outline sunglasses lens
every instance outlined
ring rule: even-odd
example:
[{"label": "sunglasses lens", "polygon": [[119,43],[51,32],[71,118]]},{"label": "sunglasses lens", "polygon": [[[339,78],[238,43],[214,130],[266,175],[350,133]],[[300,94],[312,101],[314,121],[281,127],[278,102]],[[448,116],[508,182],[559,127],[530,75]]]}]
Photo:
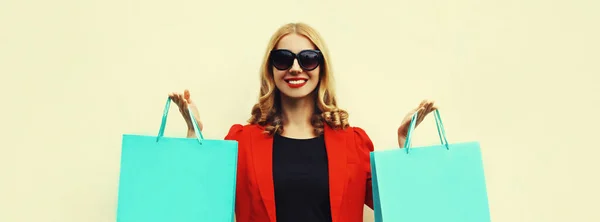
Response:
[{"label": "sunglasses lens", "polygon": [[298,56],[298,58],[299,62],[304,69],[308,70],[312,70],[319,66],[320,62],[320,55],[315,51],[302,51]]},{"label": "sunglasses lens", "polygon": [[285,51],[275,51],[271,56],[272,65],[276,68],[280,70],[284,70],[287,69],[293,65],[294,60],[294,56],[291,52]]}]

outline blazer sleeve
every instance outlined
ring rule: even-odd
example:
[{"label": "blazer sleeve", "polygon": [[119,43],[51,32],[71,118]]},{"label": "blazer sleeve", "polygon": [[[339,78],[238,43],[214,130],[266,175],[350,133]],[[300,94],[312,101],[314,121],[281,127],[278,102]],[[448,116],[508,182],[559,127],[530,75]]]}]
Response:
[{"label": "blazer sleeve", "polygon": [[363,169],[367,172],[366,189],[365,204],[369,206],[373,210],[373,201],[371,168],[370,165],[370,152],[374,151],[374,146],[371,140],[364,130],[358,127],[353,127],[354,135],[357,149],[361,159],[361,163],[363,163]]},{"label": "blazer sleeve", "polygon": [[248,217],[249,213],[249,209],[240,206],[240,202],[245,200],[249,200],[248,195],[247,197],[248,192],[244,192],[243,188],[246,187],[242,185],[247,184],[246,177],[239,171],[243,172],[242,166],[246,165],[244,158],[239,158],[239,156],[244,156],[244,150],[240,148],[239,144],[242,139],[243,141],[243,131],[244,127],[240,124],[235,124],[230,127],[229,131],[224,139],[227,140],[233,140],[238,141],[238,165],[237,169],[236,182],[236,201],[235,206],[234,221],[241,220],[244,218]]}]

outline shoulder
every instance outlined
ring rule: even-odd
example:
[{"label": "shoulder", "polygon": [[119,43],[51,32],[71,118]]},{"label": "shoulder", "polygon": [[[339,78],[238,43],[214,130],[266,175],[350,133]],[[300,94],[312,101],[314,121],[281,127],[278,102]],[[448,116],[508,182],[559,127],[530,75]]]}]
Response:
[{"label": "shoulder", "polygon": [[225,140],[237,140],[237,141],[241,140],[246,133],[251,132],[261,132],[265,129],[264,128],[256,124],[243,124],[245,125],[239,124],[233,124],[230,128],[226,136],[225,135]]},{"label": "shoulder", "polygon": [[354,126],[349,126],[346,132],[351,135],[354,139],[354,141],[359,149],[368,152],[374,151],[374,146],[370,138],[364,129]]},{"label": "shoulder", "polygon": [[[349,161],[353,161],[361,163],[366,164],[370,163],[370,153],[374,151],[374,146],[370,138],[363,128],[354,126],[350,126],[342,130],[337,131],[345,134],[346,145]],[[371,169],[365,165],[365,170],[368,171]]]},{"label": "shoulder", "polygon": [[[354,126],[349,126],[344,129],[334,129],[328,126],[327,127],[326,131],[332,132],[333,134],[342,135],[345,137],[347,142],[355,145],[355,147],[362,151],[367,152],[373,151],[374,147],[372,142],[365,130],[360,127]],[[333,137],[338,137],[337,135]]]}]

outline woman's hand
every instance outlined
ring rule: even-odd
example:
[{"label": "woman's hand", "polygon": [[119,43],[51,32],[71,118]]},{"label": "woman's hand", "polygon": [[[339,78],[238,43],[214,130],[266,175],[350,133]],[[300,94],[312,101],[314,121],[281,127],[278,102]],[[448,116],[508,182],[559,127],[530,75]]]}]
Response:
[{"label": "woman's hand", "polygon": [[403,148],[405,143],[411,120],[415,112],[418,112],[416,121],[415,128],[420,124],[427,115],[437,109],[434,105],[434,101],[423,100],[420,105],[416,108],[407,113],[402,122],[397,132],[398,136],[398,143],[400,148]]},{"label": "woman's hand", "polygon": [[202,131],[203,127],[198,110],[196,106],[192,101],[190,97],[190,92],[186,89],[183,94],[174,92],[168,95],[174,103],[176,103],[179,108],[179,110],[183,117],[186,122],[188,129],[188,137],[195,137],[194,128],[192,124],[192,121],[189,114],[188,106],[193,113],[193,115],[197,122],[200,131]]}]

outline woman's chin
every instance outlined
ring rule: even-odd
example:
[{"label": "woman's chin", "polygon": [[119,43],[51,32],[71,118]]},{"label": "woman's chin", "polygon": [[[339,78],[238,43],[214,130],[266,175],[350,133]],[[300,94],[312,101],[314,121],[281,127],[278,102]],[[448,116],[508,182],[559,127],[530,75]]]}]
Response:
[{"label": "woman's chin", "polygon": [[293,90],[287,91],[287,90],[285,91],[281,91],[282,97],[285,98],[289,99],[298,100],[309,98],[313,98],[309,95],[312,93],[308,92],[304,92],[304,90]]},{"label": "woman's chin", "polygon": [[290,94],[284,94],[285,96],[283,97],[290,99],[298,100],[302,99],[309,98],[308,94],[299,94],[294,93]]}]

